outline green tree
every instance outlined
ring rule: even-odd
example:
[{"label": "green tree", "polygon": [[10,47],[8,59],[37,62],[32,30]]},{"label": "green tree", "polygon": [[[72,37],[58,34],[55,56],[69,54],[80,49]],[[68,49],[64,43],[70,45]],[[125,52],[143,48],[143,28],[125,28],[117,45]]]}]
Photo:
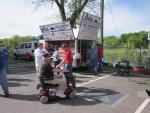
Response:
[{"label": "green tree", "polygon": [[65,21],[70,20],[70,23],[72,28],[77,26],[74,25],[76,25],[76,21],[80,15],[80,13],[84,10],[82,9],[87,9],[89,11],[94,11],[95,14],[97,10],[98,12],[99,10],[98,11],[99,4],[99,0],[37,0],[33,3],[35,3],[37,7],[38,7],[44,4],[48,4],[57,5],[57,6],[59,9],[60,16],[62,21]]},{"label": "green tree", "polygon": [[34,40],[34,37],[32,36],[22,36],[16,35],[10,38],[6,38],[2,40],[4,45],[4,46],[8,48],[10,54],[13,54],[13,51],[15,47],[16,46],[21,43],[24,42],[26,42]]},{"label": "green tree", "polygon": [[139,33],[139,41],[140,45],[144,47],[145,49],[147,46],[148,42],[147,38],[148,34],[148,32],[142,31],[140,32]]},{"label": "green tree", "polygon": [[104,46],[109,47],[117,47],[118,45],[118,40],[116,36],[108,36],[108,37],[104,39]]}]

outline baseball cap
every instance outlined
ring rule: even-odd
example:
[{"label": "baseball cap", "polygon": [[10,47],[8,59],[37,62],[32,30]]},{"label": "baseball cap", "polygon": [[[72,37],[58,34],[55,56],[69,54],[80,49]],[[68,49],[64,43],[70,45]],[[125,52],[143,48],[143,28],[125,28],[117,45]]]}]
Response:
[{"label": "baseball cap", "polygon": [[40,42],[39,41],[38,46],[43,45],[43,44],[44,43]]}]

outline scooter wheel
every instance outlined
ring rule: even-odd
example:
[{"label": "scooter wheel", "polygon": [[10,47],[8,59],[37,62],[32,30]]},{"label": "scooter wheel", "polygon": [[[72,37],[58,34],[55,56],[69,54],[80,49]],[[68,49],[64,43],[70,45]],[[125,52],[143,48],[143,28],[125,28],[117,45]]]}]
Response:
[{"label": "scooter wheel", "polygon": [[48,97],[46,96],[41,96],[40,101],[42,104],[46,104],[48,101]]}]

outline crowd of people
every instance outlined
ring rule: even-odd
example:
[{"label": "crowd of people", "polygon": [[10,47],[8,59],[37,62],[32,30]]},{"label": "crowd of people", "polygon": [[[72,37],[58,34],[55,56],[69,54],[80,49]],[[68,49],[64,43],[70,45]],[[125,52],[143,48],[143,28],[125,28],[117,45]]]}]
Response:
[{"label": "crowd of people", "polygon": [[[64,44],[60,47],[62,48],[64,52],[64,56],[63,59],[60,60],[60,55],[58,51],[58,46],[56,45],[52,48],[49,44],[48,42],[39,42],[38,44],[38,48],[34,51],[35,61],[36,72],[38,77],[40,76],[53,77],[54,79],[50,81],[47,81],[53,84],[60,84],[60,87],[58,87],[58,95],[62,97],[66,96],[61,92],[64,92],[66,87],[66,84],[70,81],[74,89],[76,88],[76,84],[75,79],[72,73],[73,63],[73,54],[68,44]],[[0,51],[0,79],[2,87],[2,88],[4,91],[4,96],[8,97],[9,96],[8,85],[7,77],[8,63],[8,52],[6,48],[1,48]],[[100,44],[97,44],[95,47],[91,48],[90,53],[91,51],[90,62],[91,66],[89,71],[95,74],[102,69],[102,65],[101,67],[102,61],[102,48]],[[59,74],[54,74],[55,72],[60,73],[60,72],[65,73],[67,72],[67,76],[63,76],[60,78],[66,78],[61,80],[56,76]],[[53,59],[53,67],[50,62],[52,57]],[[50,51],[53,51],[53,54],[51,54],[51,59],[50,56]],[[60,68],[64,67],[63,68],[63,69]]]},{"label": "crowd of people", "polygon": [[[35,60],[35,64],[37,75],[38,77],[43,76],[48,77],[46,78],[51,77],[49,78],[53,77],[53,80],[46,81],[49,83],[54,84],[59,84],[57,95],[57,96],[61,97],[65,97],[64,93],[66,89],[67,81],[68,83],[67,79],[72,84],[73,88],[76,88],[75,80],[73,75],[72,72],[73,65],[72,67],[73,59],[73,54],[69,47],[69,45],[65,44],[62,45],[62,49],[64,50],[64,58],[60,61],[59,62],[60,57],[59,59],[58,47],[55,46],[54,49],[55,50],[52,56],[54,60],[54,65],[52,66],[50,62],[50,56],[48,52],[48,43],[47,42],[43,43],[39,42],[38,44],[38,48],[34,51]],[[69,73],[66,76],[58,74],[59,73]],[[60,68],[63,66],[63,69]],[[53,73],[57,72],[56,73],[56,74]],[[45,48],[46,46],[47,48]],[[63,77],[60,77],[61,76]]]}]

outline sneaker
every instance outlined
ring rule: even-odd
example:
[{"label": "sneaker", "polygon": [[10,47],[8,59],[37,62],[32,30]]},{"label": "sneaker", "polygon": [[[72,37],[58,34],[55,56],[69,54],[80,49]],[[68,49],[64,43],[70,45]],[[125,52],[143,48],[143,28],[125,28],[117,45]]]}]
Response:
[{"label": "sneaker", "polygon": [[146,88],[146,93],[147,93],[149,97],[150,95],[150,90],[147,90]]},{"label": "sneaker", "polygon": [[56,92],[56,96],[57,96],[61,98],[65,98],[67,96],[62,92],[64,91],[58,91]]},{"label": "sneaker", "polygon": [[2,96],[6,97],[9,97],[9,93],[6,93]]}]

